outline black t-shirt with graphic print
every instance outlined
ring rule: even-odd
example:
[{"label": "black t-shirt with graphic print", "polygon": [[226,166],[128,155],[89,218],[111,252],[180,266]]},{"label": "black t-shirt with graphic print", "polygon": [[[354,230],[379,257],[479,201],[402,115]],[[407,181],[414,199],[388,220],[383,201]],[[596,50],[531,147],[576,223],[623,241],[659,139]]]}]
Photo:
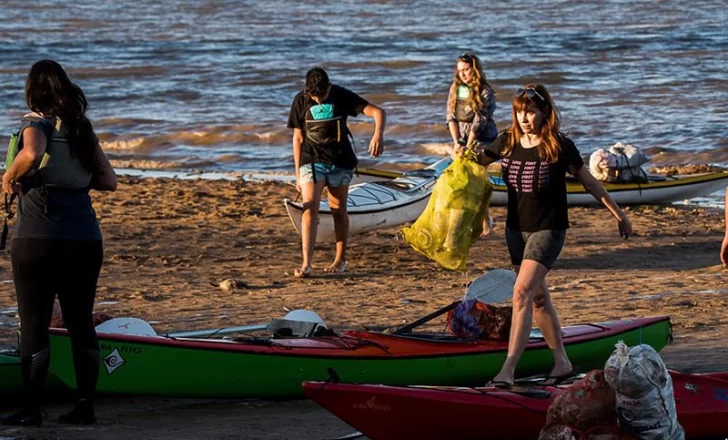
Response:
[{"label": "black t-shirt with graphic print", "polygon": [[356,156],[348,136],[347,116],[355,117],[360,114],[368,104],[366,100],[350,90],[332,84],[328,97],[320,104],[307,97],[303,91],[298,93],[293,100],[287,124],[288,128],[297,128],[303,130],[304,140],[302,148],[300,166],[317,162],[331,164],[344,169],[354,169],[357,164]]},{"label": "black t-shirt with graphic print", "polygon": [[496,160],[501,159],[503,178],[508,190],[508,212],[506,224],[508,228],[525,232],[532,232],[549,229],[562,230],[569,228],[567,203],[566,172],[576,174],[584,164],[582,157],[573,142],[563,134],[559,135],[560,153],[556,162],[551,164],[539,157],[537,148],[524,148],[518,143],[508,157],[503,157],[502,152],[508,138],[508,131],[504,131],[485,150],[486,156]]}]

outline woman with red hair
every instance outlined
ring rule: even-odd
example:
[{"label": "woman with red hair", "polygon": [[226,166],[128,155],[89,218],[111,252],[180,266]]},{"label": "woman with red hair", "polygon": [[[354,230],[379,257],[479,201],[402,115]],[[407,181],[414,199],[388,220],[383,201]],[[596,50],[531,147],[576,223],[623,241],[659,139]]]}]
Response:
[{"label": "woman with red hair", "polygon": [[508,189],[508,202],[506,228],[506,240],[512,263],[518,273],[513,294],[513,311],[508,354],[500,373],[492,380],[493,384],[513,384],[516,366],[527,344],[534,319],[553,353],[555,364],[549,376],[551,384],[572,373],[572,366],[564,349],[558,316],[550,298],[546,277],[564,245],[566,230],[569,226],[567,206],[566,177],[567,171],[577,177],[588,192],[604,205],[617,220],[619,234],[626,239],[632,232],[631,222],[598,181],[590,174],[573,142],[560,131],[560,120],[557,108],[544,85],[528,84],[517,90],[512,102],[512,125],[480,153],[479,162],[485,166],[497,160],[502,160],[503,179]]}]

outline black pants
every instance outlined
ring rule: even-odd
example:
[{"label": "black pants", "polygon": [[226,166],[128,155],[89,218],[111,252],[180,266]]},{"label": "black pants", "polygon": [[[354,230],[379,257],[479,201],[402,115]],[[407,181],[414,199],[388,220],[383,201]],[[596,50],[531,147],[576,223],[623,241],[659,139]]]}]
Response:
[{"label": "black pants", "polygon": [[95,390],[99,367],[99,346],[92,317],[98,278],[103,258],[102,241],[31,239],[18,238],[12,241],[11,258],[21,324],[20,351],[26,402],[30,406],[38,406],[50,362],[49,334],[48,329],[52,315],[55,296],[59,299],[64,323],[70,334],[78,393],[80,398],[92,399]]}]

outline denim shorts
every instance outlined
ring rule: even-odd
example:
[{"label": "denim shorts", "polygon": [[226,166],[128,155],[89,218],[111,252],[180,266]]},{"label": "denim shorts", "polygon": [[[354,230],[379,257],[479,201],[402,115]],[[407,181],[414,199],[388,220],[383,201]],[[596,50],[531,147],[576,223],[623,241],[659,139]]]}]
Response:
[{"label": "denim shorts", "polygon": [[513,266],[520,266],[525,259],[535,261],[543,265],[550,270],[561,251],[565,242],[566,230],[544,230],[533,232],[526,232],[514,230],[506,227],[506,241]]},{"label": "denim shorts", "polygon": [[334,187],[345,186],[349,186],[353,178],[354,170],[340,168],[334,165],[316,162],[315,164],[306,164],[301,166],[299,170],[300,182],[302,184],[324,180],[327,186]]}]

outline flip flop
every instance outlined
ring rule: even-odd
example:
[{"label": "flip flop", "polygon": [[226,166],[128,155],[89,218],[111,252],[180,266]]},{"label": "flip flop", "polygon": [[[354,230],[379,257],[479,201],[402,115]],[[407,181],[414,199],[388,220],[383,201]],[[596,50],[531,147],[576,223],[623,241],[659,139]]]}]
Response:
[{"label": "flip flop", "polygon": [[550,393],[542,388],[521,385],[516,383],[512,384],[504,381],[490,381],[484,386],[494,388],[534,398],[540,398],[542,399],[549,398]]},{"label": "flip flop", "polygon": [[507,382],[503,381],[495,381],[491,380],[491,381],[486,382],[485,387],[490,387],[502,389],[509,389],[514,387],[516,386],[512,383]]},{"label": "flip flop", "polygon": [[294,277],[297,278],[308,278],[310,277],[312,273],[312,269],[310,267],[304,270],[298,269],[294,269]]}]

